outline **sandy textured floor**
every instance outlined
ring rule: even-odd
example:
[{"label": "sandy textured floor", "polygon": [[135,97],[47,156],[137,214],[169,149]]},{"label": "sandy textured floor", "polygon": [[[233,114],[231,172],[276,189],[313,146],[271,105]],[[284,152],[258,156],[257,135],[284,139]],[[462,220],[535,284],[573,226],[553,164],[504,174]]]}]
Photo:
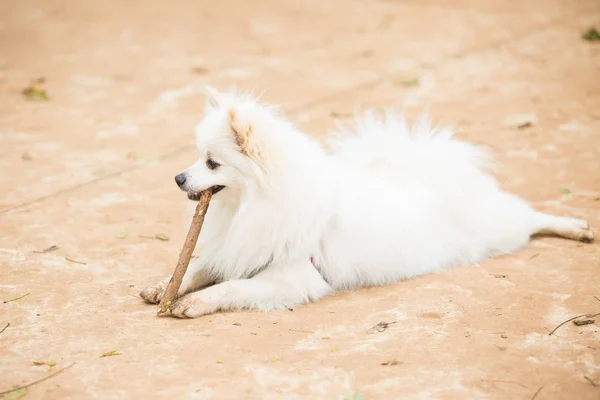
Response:
[{"label": "sandy textured floor", "polygon": [[[600,317],[585,327],[567,323],[549,337],[549,331],[571,316],[600,312],[600,243],[588,245],[553,238],[539,239],[516,255],[384,287],[343,294],[289,312],[221,314],[190,321],[155,317],[155,307],[143,304],[137,292],[172,271],[184,236],[184,195],[176,189],[172,176],[195,159],[192,130],[202,113],[202,85],[265,90],[264,99],[283,104],[292,119],[310,134],[322,135],[354,110],[396,103],[413,116],[427,105],[439,122],[460,127],[461,137],[487,145],[504,165],[501,184],[545,211],[588,219],[595,228],[600,227],[600,43],[582,41],[581,33],[600,21],[600,3],[596,0],[569,1],[553,0],[297,1],[126,1],[4,0],[0,8],[0,300],[21,299],[0,304],[0,338],[0,392],[39,379],[74,363],[68,370],[17,394],[29,399],[467,399],[600,399]],[[29,101],[20,93],[32,80],[43,77],[49,101]],[[532,124],[517,130],[514,120],[524,113]],[[369,330],[380,322],[394,322],[386,330]],[[170,236],[168,242],[145,237],[160,233]],[[45,253],[34,252],[56,245],[59,249]]]}]

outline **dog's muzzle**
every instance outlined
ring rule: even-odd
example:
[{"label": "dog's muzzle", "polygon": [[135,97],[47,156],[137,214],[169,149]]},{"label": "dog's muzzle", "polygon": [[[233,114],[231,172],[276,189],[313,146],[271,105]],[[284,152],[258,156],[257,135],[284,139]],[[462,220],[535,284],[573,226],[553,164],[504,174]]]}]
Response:
[{"label": "dog's muzzle", "polygon": [[[197,201],[199,200],[201,195],[201,191],[197,192],[187,192],[187,196],[189,200]],[[212,187],[212,194],[214,195],[219,192],[225,188],[225,186],[221,185],[217,185]]]}]

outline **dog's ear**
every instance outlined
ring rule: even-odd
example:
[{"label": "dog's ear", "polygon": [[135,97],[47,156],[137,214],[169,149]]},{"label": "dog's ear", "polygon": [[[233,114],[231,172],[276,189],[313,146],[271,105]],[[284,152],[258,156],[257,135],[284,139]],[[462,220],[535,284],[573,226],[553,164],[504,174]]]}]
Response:
[{"label": "dog's ear", "polygon": [[218,108],[220,105],[220,95],[218,91],[214,88],[210,86],[206,86],[203,91],[205,96],[205,104],[210,107]]},{"label": "dog's ear", "polygon": [[234,133],[236,142],[240,148],[241,152],[247,156],[257,155],[257,150],[252,145],[252,139],[253,130],[252,125],[248,122],[241,120],[238,116],[236,110],[232,108],[229,112],[230,125],[233,133]]}]

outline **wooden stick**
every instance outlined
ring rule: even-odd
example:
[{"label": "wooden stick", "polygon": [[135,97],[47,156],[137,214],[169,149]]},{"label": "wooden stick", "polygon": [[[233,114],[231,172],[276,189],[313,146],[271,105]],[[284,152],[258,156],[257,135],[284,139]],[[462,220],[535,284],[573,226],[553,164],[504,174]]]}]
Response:
[{"label": "wooden stick", "polygon": [[192,222],[179,257],[178,263],[171,278],[161,301],[158,307],[157,315],[161,315],[167,312],[171,304],[176,298],[184,276],[190,261],[197,242],[198,237],[201,230],[213,191],[211,187],[201,193],[200,198],[193,217]]}]

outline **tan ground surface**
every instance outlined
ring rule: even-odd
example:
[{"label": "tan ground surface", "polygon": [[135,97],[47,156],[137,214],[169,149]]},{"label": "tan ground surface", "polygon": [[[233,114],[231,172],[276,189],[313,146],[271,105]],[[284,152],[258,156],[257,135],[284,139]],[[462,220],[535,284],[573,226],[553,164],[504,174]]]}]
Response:
[{"label": "tan ground surface", "polygon": [[[366,399],[600,399],[600,318],[586,326],[565,325],[550,337],[548,332],[568,317],[600,311],[600,244],[587,245],[551,238],[537,240],[516,255],[384,287],[343,294],[289,312],[221,314],[190,321],[155,317],[155,309],[136,297],[140,289],[172,271],[184,236],[184,195],[175,188],[172,176],[194,159],[192,128],[202,115],[202,85],[266,90],[265,99],[284,104],[291,117],[306,131],[320,136],[355,109],[397,103],[413,115],[428,105],[438,121],[460,127],[462,137],[490,146],[504,166],[501,183],[545,211],[588,219],[595,228],[600,227],[600,44],[581,40],[582,32],[600,21],[599,0],[568,1],[554,0],[296,1],[126,1],[4,0],[0,6],[0,301],[28,295],[0,306],[0,341],[0,392],[48,376],[48,366],[34,366],[33,361],[56,362],[55,371],[75,363],[74,367],[29,389],[26,399],[339,399],[359,393]],[[45,77],[49,102],[28,101],[19,93],[32,79]],[[523,113],[536,115],[533,127],[513,128],[506,120]],[[367,330],[381,321],[396,322],[380,333]],[[142,238],[159,233],[170,235],[170,241]],[[53,245],[60,249],[43,254],[33,252]],[[115,349],[120,355],[99,357]]]}]

